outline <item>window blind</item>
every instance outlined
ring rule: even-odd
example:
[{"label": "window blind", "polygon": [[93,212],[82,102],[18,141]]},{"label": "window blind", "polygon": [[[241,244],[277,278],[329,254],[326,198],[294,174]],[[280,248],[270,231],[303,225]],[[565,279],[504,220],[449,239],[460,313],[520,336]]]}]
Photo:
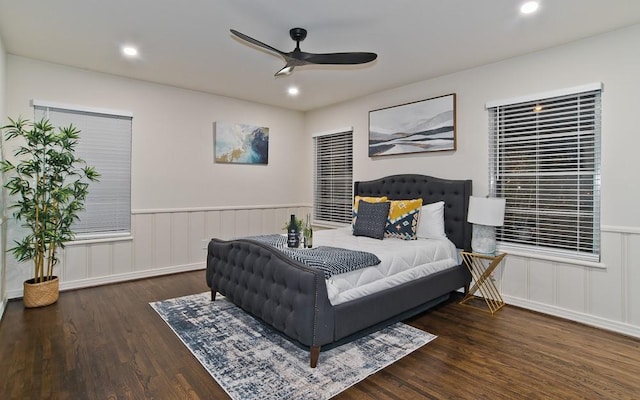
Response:
[{"label": "window blind", "polygon": [[79,214],[80,220],[73,224],[73,228],[78,239],[84,239],[125,235],[129,235],[131,230],[131,151],[132,119],[131,115],[119,115],[54,107],[34,104],[36,120],[47,117],[54,127],[73,125],[81,131],[77,149],[78,156],[94,167],[100,175],[100,182],[92,182],[89,187],[89,192],[85,202],[85,210]]},{"label": "window blind", "polygon": [[600,253],[600,139],[601,89],[536,99],[512,104],[502,104],[489,108],[489,136],[490,188],[492,196],[506,198],[505,223],[497,231],[497,239],[501,245],[546,253],[550,255],[595,261],[599,261]]},{"label": "window blind", "polygon": [[353,159],[352,150],[352,130],[343,132],[314,136],[314,220],[317,221],[342,224],[351,222],[352,214]]}]

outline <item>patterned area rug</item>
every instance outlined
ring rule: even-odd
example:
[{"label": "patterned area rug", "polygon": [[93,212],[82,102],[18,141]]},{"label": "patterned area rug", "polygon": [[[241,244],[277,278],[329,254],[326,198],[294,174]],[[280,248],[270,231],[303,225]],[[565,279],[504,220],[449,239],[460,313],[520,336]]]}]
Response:
[{"label": "patterned area rug", "polygon": [[382,330],[341,346],[321,352],[317,368],[309,368],[309,352],[293,344],[219,295],[214,303],[210,301],[210,292],[157,302],[150,304],[233,400],[267,399],[328,399],[394,362],[436,338],[436,336],[398,322]]}]

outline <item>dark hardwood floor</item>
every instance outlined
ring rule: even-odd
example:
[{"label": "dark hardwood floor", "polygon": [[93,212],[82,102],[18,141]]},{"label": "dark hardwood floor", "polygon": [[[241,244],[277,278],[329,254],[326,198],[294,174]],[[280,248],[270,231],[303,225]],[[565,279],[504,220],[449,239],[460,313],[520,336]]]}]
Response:
[{"label": "dark hardwood floor", "polygon": [[[21,300],[9,302],[0,326],[0,399],[224,399],[229,398],[151,308],[148,302],[207,291],[203,271],[192,272],[61,293],[59,301],[48,308],[24,310]],[[640,340],[508,306],[494,315],[450,302],[406,322],[437,335],[437,339],[337,396],[337,399],[640,399]]]}]

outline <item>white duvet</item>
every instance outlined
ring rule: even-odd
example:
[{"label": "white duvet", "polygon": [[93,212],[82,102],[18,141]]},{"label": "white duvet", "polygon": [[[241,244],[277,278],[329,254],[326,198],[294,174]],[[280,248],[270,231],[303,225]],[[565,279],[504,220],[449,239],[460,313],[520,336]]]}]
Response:
[{"label": "white duvet", "polygon": [[365,251],[375,254],[382,262],[377,265],[333,276],[326,281],[330,304],[336,305],[410,281],[414,280],[459,264],[458,257],[458,252],[454,244],[447,239],[429,239],[407,240],[388,238],[381,240],[364,237],[353,236],[351,226],[344,228],[318,231],[314,232],[314,246],[330,246]]}]

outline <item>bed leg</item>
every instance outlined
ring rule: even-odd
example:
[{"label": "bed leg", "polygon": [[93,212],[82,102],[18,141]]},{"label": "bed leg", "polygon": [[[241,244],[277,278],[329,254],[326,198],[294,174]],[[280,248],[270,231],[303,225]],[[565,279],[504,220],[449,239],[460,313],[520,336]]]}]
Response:
[{"label": "bed leg", "polygon": [[312,346],[310,349],[310,367],[312,368],[316,368],[320,353],[320,346]]},{"label": "bed leg", "polygon": [[211,301],[215,301],[217,292],[216,291],[212,289],[211,292]]}]

